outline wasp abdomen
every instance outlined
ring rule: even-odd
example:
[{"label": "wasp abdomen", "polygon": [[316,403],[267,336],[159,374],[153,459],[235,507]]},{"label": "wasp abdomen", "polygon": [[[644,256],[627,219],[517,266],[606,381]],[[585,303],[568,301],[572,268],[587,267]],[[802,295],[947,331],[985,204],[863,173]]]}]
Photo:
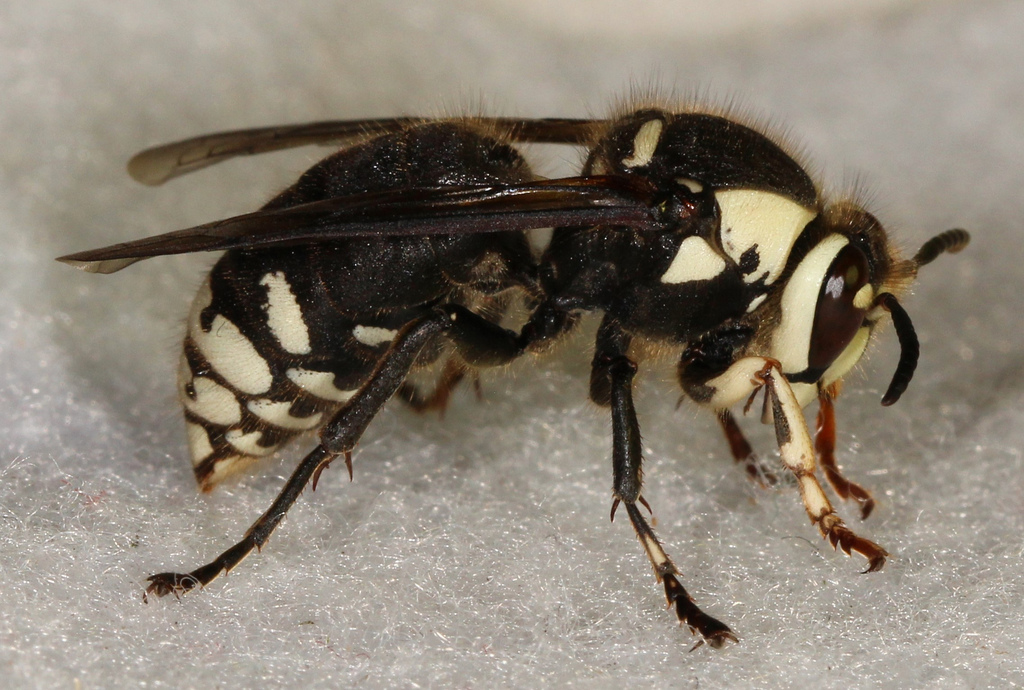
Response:
[{"label": "wasp abdomen", "polygon": [[380,325],[343,323],[353,347],[324,354],[312,331],[284,270],[268,270],[258,282],[265,288],[264,298],[253,315],[224,313],[223,301],[216,298],[209,279],[199,291],[190,316],[179,378],[180,393],[187,421],[190,450],[197,479],[207,491],[225,476],[243,468],[300,433],[318,428],[332,412],[354,395],[377,359],[366,352],[362,358],[354,353],[370,350],[379,355],[397,331]]},{"label": "wasp abdomen", "polygon": [[[361,388],[402,328],[442,301],[473,305],[483,293],[515,286],[520,277],[532,273],[533,259],[521,233],[496,233],[484,235],[380,238],[372,242],[355,238],[289,248],[231,250],[220,259],[199,291],[190,314],[179,378],[180,397],[185,410],[190,450],[197,479],[204,490],[211,490],[221,479],[270,454],[296,435],[320,428]],[[532,175],[517,152],[492,138],[451,124],[433,124],[378,138],[340,152],[316,165],[265,207],[282,208],[360,192],[439,185],[520,181]],[[441,354],[428,346],[419,362],[427,362]],[[380,160],[391,160],[395,166],[382,169]]]}]

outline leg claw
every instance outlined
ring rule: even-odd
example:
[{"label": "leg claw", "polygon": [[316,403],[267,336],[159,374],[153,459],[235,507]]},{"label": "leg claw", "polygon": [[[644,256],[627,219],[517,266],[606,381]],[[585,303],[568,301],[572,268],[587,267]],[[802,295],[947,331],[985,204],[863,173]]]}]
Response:
[{"label": "leg claw", "polygon": [[702,638],[690,651],[694,650],[706,643],[714,649],[719,649],[729,642],[738,643],[738,638],[728,626],[705,613],[696,605],[673,574],[667,574],[663,577],[668,605],[674,608],[681,624],[686,624],[693,634],[699,634]]},{"label": "leg claw", "polygon": [[201,583],[193,576],[188,574],[168,573],[161,573],[147,578],[150,583],[143,596],[144,601],[147,601],[146,597],[150,594],[154,594],[160,598],[168,594],[174,594],[176,598],[180,598],[181,595],[191,590]]},{"label": "leg claw", "polygon": [[858,536],[841,523],[832,527],[825,536],[836,550],[842,550],[845,554],[850,555],[854,552],[861,554],[868,560],[868,567],[863,573],[880,571],[884,565],[889,554],[884,549],[874,542]]}]

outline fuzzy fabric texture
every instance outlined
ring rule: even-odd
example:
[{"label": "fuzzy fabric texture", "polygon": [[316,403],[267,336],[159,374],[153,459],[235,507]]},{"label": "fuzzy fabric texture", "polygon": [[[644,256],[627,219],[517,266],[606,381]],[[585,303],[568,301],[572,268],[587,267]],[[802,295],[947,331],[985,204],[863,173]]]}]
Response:
[{"label": "fuzzy fabric texture", "polygon": [[[0,578],[0,663],[6,687],[366,686],[371,687],[1007,687],[1024,681],[1024,515],[1021,449],[1024,445],[1024,229],[1024,6],[1015,0],[956,2],[505,2],[196,3],[192,2],[80,3],[55,0],[0,8],[0,379]],[[662,538],[701,607],[734,627],[741,644],[713,651],[678,626],[623,513],[610,525],[610,428],[608,414],[585,401],[592,326],[549,358],[485,375],[483,402],[461,390],[443,419],[390,405],[372,424],[356,454],[354,483],[336,466],[302,496],[266,549],[200,593],[141,602],[147,574],[199,566],[236,541],[270,503],[308,440],[207,496],[195,489],[174,384],[184,316],[212,256],[161,257],[108,277],[82,274],[52,261],[57,256],[253,210],[326,152],[311,148],[235,161],[150,190],[127,179],[123,163],[145,146],[212,131],[289,122],[470,111],[535,117],[603,115],[632,92],[705,96],[781,126],[830,189],[858,192],[909,252],[943,228],[963,226],[975,234],[969,250],[926,267],[905,304],[917,327],[924,353],[915,380],[896,407],[877,404],[899,356],[894,333],[886,328],[838,401],[839,459],[849,477],[873,489],[880,505],[865,524],[850,504],[839,507],[852,526],[893,553],[884,571],[863,576],[864,559],[835,554],[808,523],[794,486],[759,490],[733,464],[712,416],[678,401],[670,363],[646,367],[636,387],[646,458],[646,491]],[[539,172],[570,175],[582,156],[569,148],[530,147]],[[772,462],[773,438],[754,418],[743,421],[764,457]]]}]

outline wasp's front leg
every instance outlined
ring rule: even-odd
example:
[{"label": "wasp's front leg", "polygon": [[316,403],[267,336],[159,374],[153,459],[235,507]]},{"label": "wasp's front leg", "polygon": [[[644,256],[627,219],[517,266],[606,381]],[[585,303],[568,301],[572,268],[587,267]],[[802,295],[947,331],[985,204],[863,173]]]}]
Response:
[{"label": "wasp's front leg", "polygon": [[735,418],[728,409],[718,411],[718,419],[730,448],[731,452],[736,463],[744,466],[748,478],[765,488],[776,485],[778,481],[777,475],[770,469],[763,465],[739,426]]},{"label": "wasp's front leg", "polygon": [[815,475],[816,466],[814,449],[802,410],[788,382],[780,370],[777,362],[765,360],[764,366],[756,373],[756,378],[766,389],[782,461],[795,475],[808,516],[832,545],[848,554],[855,551],[868,559],[867,573],[883,568],[888,553],[880,546],[855,534],[834,511]]},{"label": "wasp's front leg", "polygon": [[[765,389],[782,461],[795,475],[808,516],[835,548],[841,548],[847,555],[856,550],[870,561],[867,572],[880,570],[888,554],[880,546],[853,533],[835,512],[816,477],[815,447],[812,443],[802,409],[781,369],[779,362],[770,358],[750,356],[732,360],[729,347],[716,348],[713,340],[688,349],[680,362],[679,379],[684,391],[697,402],[711,407],[719,413],[745,400],[749,402],[760,388]],[[827,463],[831,460],[834,443],[834,420],[829,424],[831,412],[829,398],[824,409],[825,432],[818,445]],[[721,419],[731,419],[731,415]]]},{"label": "wasp's front leg", "polygon": [[835,384],[819,392],[819,409],[815,439],[815,446],[821,466],[829,483],[838,496],[845,500],[852,498],[860,505],[862,520],[867,519],[876,503],[868,490],[843,476],[835,460],[836,426],[835,422],[834,399],[837,393],[837,385]]},{"label": "wasp's front leg", "polygon": [[727,333],[724,337],[706,339],[687,348],[679,364],[679,382],[686,394],[697,403],[710,407],[715,411],[735,462],[743,466],[749,478],[764,487],[777,484],[778,478],[772,470],[764,466],[740,428],[729,408],[752,394],[760,386],[755,377],[757,371],[763,366],[764,359],[752,357],[733,360],[733,351],[738,337]]}]

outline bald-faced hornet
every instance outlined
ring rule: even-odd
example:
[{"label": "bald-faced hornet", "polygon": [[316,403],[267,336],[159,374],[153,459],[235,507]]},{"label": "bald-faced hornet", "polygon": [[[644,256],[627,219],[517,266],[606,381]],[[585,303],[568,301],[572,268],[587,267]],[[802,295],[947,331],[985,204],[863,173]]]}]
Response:
[{"label": "bald-faced hornet", "polygon": [[[928,241],[912,259],[902,258],[875,217],[851,201],[826,202],[802,166],[764,133],[710,112],[642,109],[609,120],[401,119],[320,123],[215,134],[144,151],[129,164],[135,178],[151,185],[235,156],[313,143],[340,143],[341,150],[318,163],[258,212],[59,259],[90,272],[111,273],[146,257],[226,249],[200,290],[189,318],[178,382],[195,472],[204,491],[305,431],[319,430],[320,442],[299,464],[274,502],[237,544],[191,574],[163,573],[150,577],[149,594],[183,593],[230,570],[267,539],[306,485],[340,457],[352,472],[351,453],[369,423],[395,393],[418,410],[444,406],[451,391],[468,374],[540,352],[573,330],[583,312],[602,311],[590,381],[590,398],[612,412],[613,515],[623,506],[679,619],[714,647],[736,638],[729,627],[697,608],[638,505],[643,505],[640,430],[632,398],[632,381],[648,345],[678,352],[678,379],[686,396],[716,412],[735,458],[755,477],[763,477],[730,409],[764,391],[764,419],[774,425],[783,464],[794,473],[807,515],[834,547],[866,556],[869,572],[883,567],[886,550],[853,532],[834,511],[815,474],[817,461],[840,498],[857,500],[865,518],[874,504],[868,491],[841,476],[834,460],[835,428],[832,400],[884,316],[892,316],[902,353],[882,404],[895,403],[910,383],[918,358],[917,335],[896,297],[938,254],[962,250],[970,239],[964,230],[949,230]],[[521,142],[574,144],[590,152],[578,178],[540,179],[513,144]],[[499,325],[511,297],[523,300],[529,315],[515,331]],[[407,374],[430,363],[441,369],[432,391],[411,383]],[[532,252],[526,230],[555,227],[542,257]],[[802,411],[815,398],[820,405],[818,434],[813,444]]]}]

